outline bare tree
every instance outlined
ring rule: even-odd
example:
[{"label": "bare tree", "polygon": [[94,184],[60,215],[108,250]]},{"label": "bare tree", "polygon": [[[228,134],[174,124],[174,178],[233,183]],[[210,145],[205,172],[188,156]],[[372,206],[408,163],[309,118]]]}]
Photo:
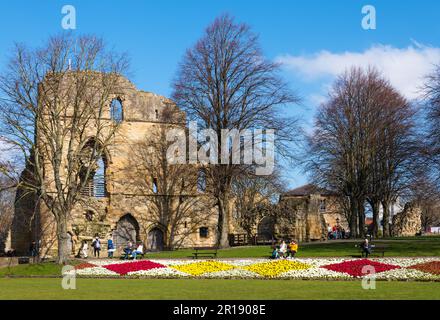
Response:
[{"label": "bare tree", "polygon": [[97,163],[114,137],[118,124],[110,119],[110,104],[112,99],[122,91],[123,84],[120,76],[127,68],[127,61],[124,55],[118,55],[107,50],[102,40],[92,36],[73,37],[68,35],[50,38],[44,48],[32,50],[18,44],[6,71],[0,78],[0,124],[1,136],[10,144],[21,150],[27,174],[22,174],[22,178],[18,187],[36,195],[53,215],[56,225],[56,232],[58,247],[58,263],[64,263],[68,257],[67,246],[67,220],[73,207],[84,199],[80,193],[90,181],[97,167]]},{"label": "bare tree", "polygon": [[414,178],[412,183],[410,187],[409,200],[421,209],[421,216],[422,228],[425,232],[428,231],[431,226],[437,226],[440,222],[440,192],[437,185],[432,181],[426,172],[425,173],[421,173]]},{"label": "bare tree", "polygon": [[[205,35],[197,42],[195,46],[187,51],[178,71],[174,86],[173,98],[187,113],[190,120],[195,120],[204,129],[210,128],[216,132],[217,141],[221,141],[222,129],[230,130],[235,129],[240,130],[258,128],[275,130],[277,141],[276,152],[283,155],[292,155],[292,148],[288,147],[297,131],[295,121],[284,116],[279,107],[299,100],[290,91],[278,74],[279,66],[265,59],[258,44],[258,37],[252,33],[247,25],[235,23],[231,17],[224,15],[215,20],[206,30]],[[223,247],[228,246],[228,233],[229,219],[228,206],[231,196],[231,182],[242,171],[233,164],[220,164],[221,146],[219,142],[216,163],[207,167],[207,176],[211,183],[210,188],[216,201],[219,215],[218,226],[218,244]]]},{"label": "bare tree", "polygon": [[[320,108],[316,121],[316,129],[310,139],[310,157],[308,167],[314,174],[315,179],[341,195],[344,204],[350,208],[347,213],[351,237],[362,236],[365,230],[365,202],[368,201],[372,207],[376,231],[380,204],[384,209],[383,221],[389,221],[389,207],[403,189],[408,186],[410,169],[417,154],[413,119],[414,113],[409,103],[374,69],[363,70],[353,67],[336,81],[330,94],[329,101]],[[389,234],[389,224],[384,222],[384,234]]]},{"label": "bare tree", "polygon": [[128,156],[129,161],[124,176],[124,184],[131,186],[142,203],[148,207],[149,215],[144,217],[148,220],[146,225],[157,225],[165,228],[165,245],[167,249],[179,248],[190,235],[198,230],[199,226],[206,224],[212,217],[214,204],[210,196],[197,191],[198,176],[199,166],[184,164],[168,164],[167,153],[173,142],[168,142],[166,134],[174,125],[158,128],[154,135],[149,134],[143,139],[135,144]]},{"label": "bare tree", "polygon": [[424,88],[424,96],[426,103],[425,112],[426,110],[427,130],[426,135],[427,141],[425,154],[429,162],[430,171],[433,175],[435,182],[440,185],[440,65],[438,65],[433,72],[426,77]]},{"label": "bare tree", "polygon": [[271,175],[265,176],[256,176],[251,173],[247,175],[244,174],[234,180],[232,184],[232,190],[231,194],[233,195],[236,215],[235,218],[239,225],[247,234],[249,238],[255,237],[255,227],[261,219],[268,215],[272,216],[275,214],[274,210],[269,210],[274,208],[273,204],[277,203],[283,190],[282,183],[279,174],[276,172]]},{"label": "bare tree", "polygon": [[10,179],[4,175],[0,173],[0,255],[4,254],[5,244],[6,240],[11,227],[14,211],[14,202],[15,188],[16,184],[15,181]]}]

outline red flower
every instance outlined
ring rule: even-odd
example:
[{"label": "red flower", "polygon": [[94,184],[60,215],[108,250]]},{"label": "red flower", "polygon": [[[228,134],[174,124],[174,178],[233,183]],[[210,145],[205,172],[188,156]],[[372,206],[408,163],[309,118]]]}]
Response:
[{"label": "red flower", "polygon": [[399,266],[381,263],[373,261],[366,259],[358,259],[360,260],[345,261],[341,263],[327,265],[322,267],[333,271],[346,273],[354,277],[360,277],[368,275],[369,271],[362,269],[366,266],[370,266],[374,267],[375,274],[377,273],[399,268]]},{"label": "red flower", "polygon": [[117,273],[121,275],[125,275],[130,272],[132,272],[144,270],[148,270],[156,268],[163,268],[167,267],[161,264],[146,260],[141,260],[143,261],[131,262],[124,263],[118,264],[113,264],[102,266],[105,268],[109,270]]},{"label": "red flower", "polygon": [[440,261],[432,261],[430,262],[422,263],[408,267],[408,269],[415,269],[423,272],[432,273],[430,274],[440,275]]},{"label": "red flower", "polygon": [[80,264],[75,266],[75,270],[79,270],[87,268],[96,267],[96,265],[89,263],[82,263]]}]

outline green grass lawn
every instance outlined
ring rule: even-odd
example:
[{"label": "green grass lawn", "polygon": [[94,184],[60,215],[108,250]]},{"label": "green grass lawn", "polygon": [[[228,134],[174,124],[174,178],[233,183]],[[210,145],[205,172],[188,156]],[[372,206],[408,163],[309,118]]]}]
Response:
[{"label": "green grass lawn", "polygon": [[300,299],[371,299],[375,300],[392,299],[440,299],[440,283],[426,282],[377,282],[375,290],[363,290],[360,281],[311,281],[289,280],[228,280],[206,279],[171,279],[167,280],[151,279],[77,279],[76,290],[64,290],[61,286],[61,279],[26,278],[22,279],[2,278],[0,282],[0,299],[131,299],[162,299],[175,300],[198,299],[234,299],[259,299],[263,300]]},{"label": "green grass lawn", "polygon": [[[385,256],[391,257],[394,256],[440,256],[440,237],[417,237],[419,238],[409,239],[402,238],[383,241],[374,241],[374,244],[388,246]],[[298,257],[349,257],[359,255],[359,250],[354,246],[361,241],[345,242],[335,242],[329,241],[324,243],[306,243],[300,244]],[[219,258],[259,258],[269,257],[271,250],[269,246],[253,246],[251,247],[238,247],[219,250],[218,255]],[[193,249],[181,249],[183,250],[167,251],[146,255],[150,258],[186,258],[192,256]]]},{"label": "green grass lawn", "polygon": [[[77,290],[62,290],[60,278],[42,278],[46,276],[61,276],[61,266],[49,262],[41,264],[20,265],[9,268],[0,268],[0,299],[178,299],[323,299],[440,299],[440,282],[393,282],[377,281],[377,290],[363,290],[360,281],[268,280],[182,279],[77,279]],[[390,246],[385,256],[440,256],[440,237],[435,237],[409,239],[393,239],[375,243]],[[301,243],[298,257],[351,257],[359,254],[354,246],[356,242]],[[256,246],[225,249],[219,251],[219,258],[244,258],[269,257],[270,246]],[[191,256],[192,249],[148,254],[145,258],[185,258]],[[72,261],[68,264],[77,264],[81,261]],[[22,276],[23,278],[11,278],[7,276]]]}]

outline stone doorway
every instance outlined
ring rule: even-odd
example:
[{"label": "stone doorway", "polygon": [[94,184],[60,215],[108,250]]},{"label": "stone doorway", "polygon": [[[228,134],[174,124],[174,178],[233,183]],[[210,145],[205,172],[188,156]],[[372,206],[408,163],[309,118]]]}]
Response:
[{"label": "stone doorway", "polygon": [[120,219],[117,224],[116,228],[113,233],[113,238],[115,249],[122,249],[127,246],[130,241],[134,247],[140,240],[139,233],[139,225],[137,221],[131,214],[127,214]]},{"label": "stone doorway", "polygon": [[151,229],[148,234],[148,250],[153,251],[162,251],[164,248],[164,235],[163,231],[160,228],[156,227],[152,229]]},{"label": "stone doorway", "polygon": [[272,240],[274,236],[274,219],[271,217],[264,217],[260,222],[258,225],[257,230],[257,238],[260,240],[264,240],[269,241],[267,240]]}]

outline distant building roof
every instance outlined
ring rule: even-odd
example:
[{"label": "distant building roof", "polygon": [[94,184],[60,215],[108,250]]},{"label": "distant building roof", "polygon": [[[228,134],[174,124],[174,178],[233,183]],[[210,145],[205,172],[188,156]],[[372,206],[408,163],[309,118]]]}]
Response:
[{"label": "distant building roof", "polygon": [[307,184],[302,186],[284,193],[283,196],[307,196],[313,194],[319,194],[324,196],[335,195],[335,193],[331,191],[317,186],[312,184]]},{"label": "distant building roof", "polygon": [[365,225],[369,226],[373,224],[373,218],[366,217],[365,220]]}]

